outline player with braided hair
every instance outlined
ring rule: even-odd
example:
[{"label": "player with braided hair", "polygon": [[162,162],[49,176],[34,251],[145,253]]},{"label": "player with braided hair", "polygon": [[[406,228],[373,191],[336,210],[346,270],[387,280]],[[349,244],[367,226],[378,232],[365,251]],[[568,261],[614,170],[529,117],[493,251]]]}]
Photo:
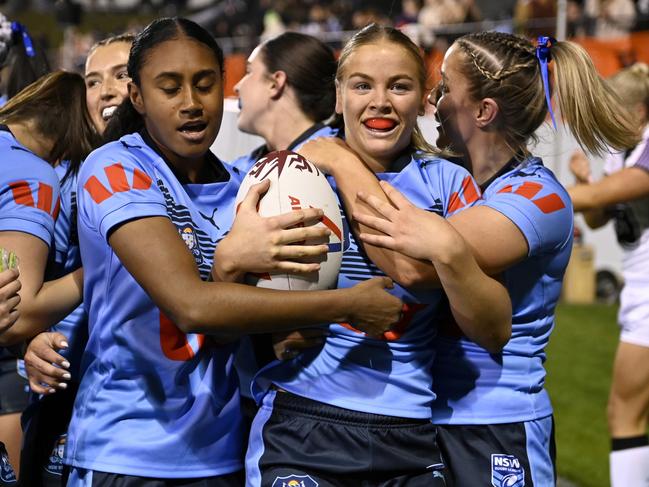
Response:
[{"label": "player with braided hair", "polygon": [[[552,406],[544,386],[545,349],[554,326],[554,313],[572,246],[573,219],[570,197],[549,169],[526,146],[550,111],[553,120],[548,64],[554,62],[554,80],[562,115],[580,144],[592,152],[601,152],[608,146],[623,150],[638,141],[634,124],[596,72],[585,51],[573,44],[540,37],[536,47],[522,37],[489,31],[460,37],[447,51],[442,67],[442,82],[428,99],[436,106],[440,127],[438,146],[450,149],[473,175],[483,191],[478,204],[450,217],[449,221],[467,241],[482,268],[491,275],[501,275],[512,300],[512,337],[500,353],[492,353],[466,337],[450,319],[436,339],[436,356],[433,368],[433,390],[437,397],[432,406],[432,419],[438,426],[438,441],[455,486],[466,487],[480,485],[555,486]],[[430,284],[435,269],[421,260],[413,260],[440,237],[433,232],[432,217],[412,205],[389,184],[378,182],[356,154],[330,147],[320,147],[319,156],[327,159],[348,213],[354,215],[350,227],[358,234],[370,259],[397,282],[417,286]],[[328,144],[324,141],[311,142],[309,158],[316,161],[314,144]]]}]

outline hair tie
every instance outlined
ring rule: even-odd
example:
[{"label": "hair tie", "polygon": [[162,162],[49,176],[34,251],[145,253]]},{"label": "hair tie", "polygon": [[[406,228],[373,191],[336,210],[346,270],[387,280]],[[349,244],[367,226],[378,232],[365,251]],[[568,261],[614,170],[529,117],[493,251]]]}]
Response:
[{"label": "hair tie", "polygon": [[12,32],[18,33],[22,36],[24,48],[27,56],[30,57],[34,57],[36,54],[34,49],[32,40],[27,31],[24,25],[15,21],[11,23],[11,28]]},{"label": "hair tie", "polygon": [[548,75],[548,64],[551,59],[551,46],[557,43],[556,39],[548,36],[539,36],[537,41],[536,56],[540,64],[541,73],[546,100],[551,117],[555,130],[557,129],[557,126],[552,107],[551,102]]}]

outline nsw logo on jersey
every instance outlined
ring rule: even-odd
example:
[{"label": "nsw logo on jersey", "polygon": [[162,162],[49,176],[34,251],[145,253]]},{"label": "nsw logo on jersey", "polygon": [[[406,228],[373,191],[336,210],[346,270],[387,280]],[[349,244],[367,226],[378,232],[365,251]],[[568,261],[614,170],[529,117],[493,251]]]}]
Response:
[{"label": "nsw logo on jersey", "polygon": [[525,484],[525,479],[524,470],[518,458],[512,455],[500,454],[491,454],[491,481],[493,487],[523,487]]},{"label": "nsw logo on jersey", "polygon": [[50,473],[56,475],[61,476],[63,472],[63,458],[67,435],[63,433],[56,441],[51,452],[49,457],[48,462],[43,468]]},{"label": "nsw logo on jersey", "polygon": [[4,445],[0,444],[0,481],[7,483],[16,483],[17,481],[14,471],[9,461]]},{"label": "nsw logo on jersey", "polygon": [[273,481],[272,487],[318,487],[319,484],[312,478],[308,475],[291,475],[284,477],[278,477]]}]

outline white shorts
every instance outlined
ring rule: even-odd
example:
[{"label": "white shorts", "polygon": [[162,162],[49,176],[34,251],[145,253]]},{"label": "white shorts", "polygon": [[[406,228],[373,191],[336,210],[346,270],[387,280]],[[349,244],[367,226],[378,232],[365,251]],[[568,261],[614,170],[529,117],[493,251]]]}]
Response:
[{"label": "white shorts", "polygon": [[621,292],[620,299],[621,303],[618,318],[621,329],[620,341],[649,348],[649,289],[645,286],[633,286],[625,285]]}]

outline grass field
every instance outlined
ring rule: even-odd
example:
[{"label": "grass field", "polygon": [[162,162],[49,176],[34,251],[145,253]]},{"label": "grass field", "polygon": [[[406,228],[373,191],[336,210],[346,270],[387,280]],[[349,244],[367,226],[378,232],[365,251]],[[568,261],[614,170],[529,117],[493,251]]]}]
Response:
[{"label": "grass field", "polygon": [[557,310],[557,324],[548,346],[546,367],[548,371],[546,384],[551,396],[555,411],[557,450],[557,463],[559,475],[573,482],[580,487],[604,487],[609,485],[608,474],[608,453],[609,443],[606,424],[606,402],[610,383],[611,369],[619,332],[616,322],[617,307],[602,305],[560,305]]}]

